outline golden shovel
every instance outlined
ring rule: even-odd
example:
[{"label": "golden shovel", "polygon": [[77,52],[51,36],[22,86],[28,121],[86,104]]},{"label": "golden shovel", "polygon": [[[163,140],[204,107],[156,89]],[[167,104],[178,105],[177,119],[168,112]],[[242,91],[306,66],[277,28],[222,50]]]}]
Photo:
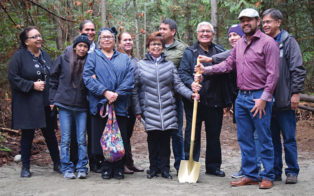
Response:
[{"label": "golden shovel", "polygon": [[[178,174],[178,178],[180,183],[186,183],[184,182],[192,183],[196,183],[199,177],[200,171],[200,162],[197,162],[193,160],[193,152],[194,148],[195,132],[196,123],[197,113],[198,102],[195,98],[194,100],[193,112],[192,121],[191,138],[190,147],[189,160],[181,160]],[[197,59],[197,64],[200,64],[199,59]],[[199,82],[200,81],[196,81],[197,85]],[[196,73],[199,74],[199,72]]]}]

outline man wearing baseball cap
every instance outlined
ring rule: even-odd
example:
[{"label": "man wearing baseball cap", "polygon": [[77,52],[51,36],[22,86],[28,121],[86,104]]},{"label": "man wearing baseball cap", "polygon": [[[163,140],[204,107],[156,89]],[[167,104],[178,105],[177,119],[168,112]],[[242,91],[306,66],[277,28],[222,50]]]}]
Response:
[{"label": "man wearing baseball cap", "polygon": [[[279,75],[279,49],[274,39],[261,32],[259,29],[260,20],[258,12],[250,7],[241,11],[239,18],[242,29],[245,35],[238,41],[227,60],[216,65],[205,67],[199,64],[198,66],[202,74],[215,74],[229,72],[236,68],[237,72],[237,85],[239,92],[235,104],[235,115],[237,126],[237,134],[242,156],[242,163],[243,177],[235,181],[231,182],[231,186],[238,186],[259,184],[259,188],[264,189],[272,188],[274,179],[274,172],[273,168],[274,158],[274,154],[270,124],[273,100],[272,95],[277,83]],[[262,180],[260,183],[258,181],[258,172],[256,152],[254,138],[253,134],[255,129],[257,133],[259,142],[262,144],[260,154],[264,169],[259,176]]]}]

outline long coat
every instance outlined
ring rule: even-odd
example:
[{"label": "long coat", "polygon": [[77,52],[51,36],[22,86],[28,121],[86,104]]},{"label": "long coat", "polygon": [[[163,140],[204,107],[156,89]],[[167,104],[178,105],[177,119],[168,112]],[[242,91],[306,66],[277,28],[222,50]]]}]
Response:
[{"label": "long coat", "polygon": [[161,59],[156,63],[149,53],[145,58],[137,63],[134,70],[135,78],[135,86],[132,93],[132,97],[134,105],[134,110],[135,114],[141,114],[145,122],[145,127],[146,131],[159,130],[163,131],[173,129],[178,129],[176,107],[175,91],[176,92],[188,99],[191,99],[193,92],[183,84],[172,61],[167,61],[162,53]]},{"label": "long coat", "polygon": [[[41,54],[39,58],[34,57],[28,49],[24,48],[20,48],[13,56],[9,64],[8,77],[12,92],[12,129],[31,129],[42,128],[46,127],[45,106],[49,106],[48,98],[49,88],[49,70],[52,64],[51,60],[49,56],[45,51],[41,50]],[[39,80],[46,81],[45,90],[43,91],[37,91],[33,89],[34,82]]]}]

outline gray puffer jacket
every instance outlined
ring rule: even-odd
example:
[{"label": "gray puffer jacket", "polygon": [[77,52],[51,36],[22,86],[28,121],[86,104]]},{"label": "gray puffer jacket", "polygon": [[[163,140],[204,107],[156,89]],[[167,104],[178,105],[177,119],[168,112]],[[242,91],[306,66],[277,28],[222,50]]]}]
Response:
[{"label": "gray puffer jacket", "polygon": [[134,110],[135,114],[141,114],[142,118],[145,122],[145,131],[178,129],[176,106],[174,95],[175,91],[190,100],[193,92],[183,84],[177,72],[177,70],[172,62],[166,60],[165,56],[162,52],[161,58],[157,63],[150,54],[146,54],[145,58],[136,64],[134,72],[135,86],[133,90],[132,97],[134,105]]}]

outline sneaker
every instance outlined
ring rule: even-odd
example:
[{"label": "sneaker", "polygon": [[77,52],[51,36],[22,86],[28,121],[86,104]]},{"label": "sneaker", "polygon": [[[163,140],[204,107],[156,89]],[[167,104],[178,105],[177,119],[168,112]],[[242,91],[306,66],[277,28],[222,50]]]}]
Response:
[{"label": "sneaker", "polygon": [[241,170],[236,173],[231,175],[232,178],[238,179],[243,177],[244,176],[242,170]]},{"label": "sneaker", "polygon": [[69,179],[75,179],[76,177],[74,173],[72,172],[65,172],[64,177],[64,178]]},{"label": "sneaker", "polygon": [[79,179],[86,179],[87,175],[88,174],[84,171],[79,171],[77,177]]},{"label": "sneaker", "polygon": [[281,175],[275,175],[274,181],[282,181],[282,179]]},{"label": "sneaker", "polygon": [[31,173],[29,169],[30,168],[22,167],[22,169],[20,175],[22,178],[27,178],[31,177]]},{"label": "sneaker", "polygon": [[293,174],[287,174],[286,180],[286,184],[296,184],[297,182],[297,175]]}]

